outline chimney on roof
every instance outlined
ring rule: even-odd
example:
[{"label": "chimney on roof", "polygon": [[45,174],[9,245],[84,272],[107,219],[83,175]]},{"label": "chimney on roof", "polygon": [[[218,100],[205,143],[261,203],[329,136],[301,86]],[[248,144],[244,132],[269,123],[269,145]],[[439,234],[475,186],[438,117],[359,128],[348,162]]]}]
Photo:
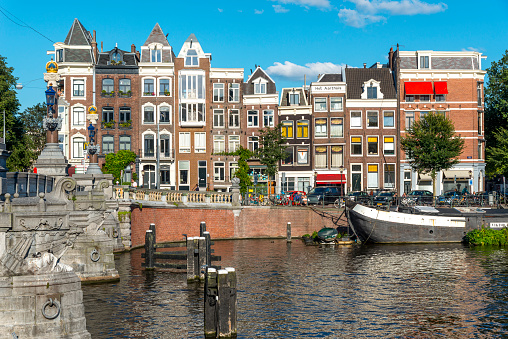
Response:
[{"label": "chimney on roof", "polygon": [[363,65],[365,69],[367,64],[365,62]]},{"label": "chimney on roof", "polygon": [[103,51],[103,41],[101,41],[101,54]]},{"label": "chimney on roof", "polygon": [[393,53],[394,55],[393,47],[390,47],[389,55],[388,60],[389,58],[389,69],[392,70],[393,70]]},{"label": "chimney on roof", "polygon": [[91,46],[92,46],[92,51],[94,58],[94,59],[97,64],[98,60],[98,54],[96,38],[96,32],[97,31],[93,30],[93,34]]},{"label": "chimney on roof", "polygon": [[131,47],[131,53],[135,53],[136,52],[136,48],[134,44],[132,44]]}]

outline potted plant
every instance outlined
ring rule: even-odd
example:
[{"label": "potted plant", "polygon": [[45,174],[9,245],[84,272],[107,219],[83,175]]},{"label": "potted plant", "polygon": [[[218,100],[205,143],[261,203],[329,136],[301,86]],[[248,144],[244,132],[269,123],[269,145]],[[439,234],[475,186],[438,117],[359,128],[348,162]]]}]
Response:
[{"label": "potted plant", "polygon": [[164,90],[164,95],[166,96],[170,96],[170,92],[168,90]]},{"label": "potted plant", "polygon": [[114,128],[115,122],[116,121],[112,120],[108,122],[104,122],[104,128]]},{"label": "potted plant", "polygon": [[126,128],[131,127],[132,123],[132,120],[127,120],[129,121],[121,122],[120,123],[120,127],[122,127]]}]

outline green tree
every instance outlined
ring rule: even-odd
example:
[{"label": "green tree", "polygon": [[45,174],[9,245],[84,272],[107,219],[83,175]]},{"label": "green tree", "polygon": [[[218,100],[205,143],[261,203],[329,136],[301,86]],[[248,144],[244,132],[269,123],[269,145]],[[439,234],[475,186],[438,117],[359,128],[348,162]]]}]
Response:
[{"label": "green tree", "polygon": [[268,127],[260,130],[259,139],[259,147],[256,151],[255,154],[259,159],[262,164],[266,165],[266,173],[271,177],[275,176],[278,171],[278,163],[287,157],[285,144],[287,139],[282,136],[282,123],[279,123],[278,125],[272,128]]},{"label": "green tree", "polygon": [[105,163],[103,167],[103,173],[113,174],[114,178],[114,182],[120,181],[122,172],[129,164],[135,162],[136,156],[134,152],[127,150],[122,150],[115,153],[110,153],[106,155],[105,159]]},{"label": "green tree", "polygon": [[500,127],[497,131],[493,133],[494,140],[492,146],[487,147],[486,153],[487,155],[487,172],[488,176],[501,175],[508,177],[508,129]]},{"label": "green tree", "polygon": [[508,50],[506,50],[504,55],[497,63],[495,60],[487,70],[488,82],[485,88],[485,136],[487,147],[486,153],[487,173],[490,177],[497,174],[506,175],[505,167],[508,166],[508,158],[502,156],[504,150],[501,147],[500,141],[505,142],[500,138],[506,137],[508,125]]},{"label": "green tree", "polygon": [[43,103],[39,103],[23,111],[18,117],[22,131],[22,136],[13,149],[11,156],[7,159],[7,166],[10,171],[25,171],[30,170],[44,148],[46,141],[46,132],[43,125],[43,119],[47,113],[47,106]]},{"label": "green tree", "polygon": [[240,146],[240,148],[234,152],[226,154],[233,156],[239,156],[238,163],[238,169],[234,172],[233,176],[240,179],[240,190],[242,194],[247,192],[249,186],[252,186],[252,183],[250,175],[250,168],[247,161],[252,158],[253,154],[250,150]]},{"label": "green tree", "polygon": [[435,195],[435,183],[436,175],[439,171],[449,169],[460,161],[456,158],[462,153],[464,146],[464,140],[455,135],[453,123],[443,115],[432,112],[414,123],[412,127],[406,130],[406,135],[401,138],[401,145],[403,150],[406,154],[411,167],[415,170],[421,173],[430,173],[433,180],[433,189]]},{"label": "green tree", "polygon": [[13,74],[14,69],[7,66],[6,58],[0,55],[0,129],[3,130],[4,118],[3,113],[5,109],[6,140],[7,148],[10,151],[17,144],[22,134],[22,130],[19,128],[19,123],[16,118],[17,113],[20,105],[16,95],[16,91],[15,88],[18,78],[14,77]]}]

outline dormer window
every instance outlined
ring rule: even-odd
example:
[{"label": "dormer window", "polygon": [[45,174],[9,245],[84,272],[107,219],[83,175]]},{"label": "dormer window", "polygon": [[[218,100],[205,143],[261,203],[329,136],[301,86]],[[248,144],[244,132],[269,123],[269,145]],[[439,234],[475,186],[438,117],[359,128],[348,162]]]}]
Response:
[{"label": "dormer window", "polygon": [[266,84],[264,83],[255,83],[254,86],[254,93],[257,94],[266,94]]},{"label": "dormer window", "polygon": [[113,52],[111,56],[110,60],[116,62],[114,63],[119,63],[121,61],[121,57],[120,53],[116,52]]},{"label": "dormer window", "polygon": [[195,49],[189,49],[187,52],[187,54],[185,60],[185,66],[198,66],[198,55]]},{"label": "dormer window", "polygon": [[299,93],[290,93],[289,96],[289,103],[291,106],[294,105],[299,105]]},{"label": "dormer window", "polygon": [[63,49],[59,49],[57,50],[56,51],[56,62],[63,62]]},{"label": "dormer window", "polygon": [[383,99],[384,97],[383,93],[381,91],[380,86],[380,82],[376,80],[372,79],[363,83],[362,90],[361,99]]},{"label": "dormer window", "polygon": [[422,69],[429,69],[429,57],[428,55],[426,56],[420,56],[420,61],[419,68]]},{"label": "dormer window", "polygon": [[151,58],[151,62],[162,62],[162,50],[157,48],[157,46],[153,46],[155,47],[150,51]]},{"label": "dormer window", "polygon": [[367,99],[377,99],[377,87],[375,87],[371,85],[372,86],[367,87]]}]

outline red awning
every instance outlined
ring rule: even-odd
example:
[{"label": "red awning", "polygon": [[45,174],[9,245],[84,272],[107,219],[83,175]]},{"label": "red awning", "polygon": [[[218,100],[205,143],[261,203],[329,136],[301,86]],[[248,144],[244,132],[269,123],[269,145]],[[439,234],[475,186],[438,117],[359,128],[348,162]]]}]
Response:
[{"label": "red awning", "polygon": [[434,84],[435,94],[438,95],[448,94],[447,86],[447,82],[443,81],[436,81],[438,82],[434,82]]},{"label": "red awning", "polygon": [[405,91],[406,95],[427,95],[425,94],[432,95],[433,93],[432,82],[405,82]]},{"label": "red awning", "polygon": [[346,182],[345,174],[318,174],[316,178],[316,183],[319,184],[345,184]]}]

